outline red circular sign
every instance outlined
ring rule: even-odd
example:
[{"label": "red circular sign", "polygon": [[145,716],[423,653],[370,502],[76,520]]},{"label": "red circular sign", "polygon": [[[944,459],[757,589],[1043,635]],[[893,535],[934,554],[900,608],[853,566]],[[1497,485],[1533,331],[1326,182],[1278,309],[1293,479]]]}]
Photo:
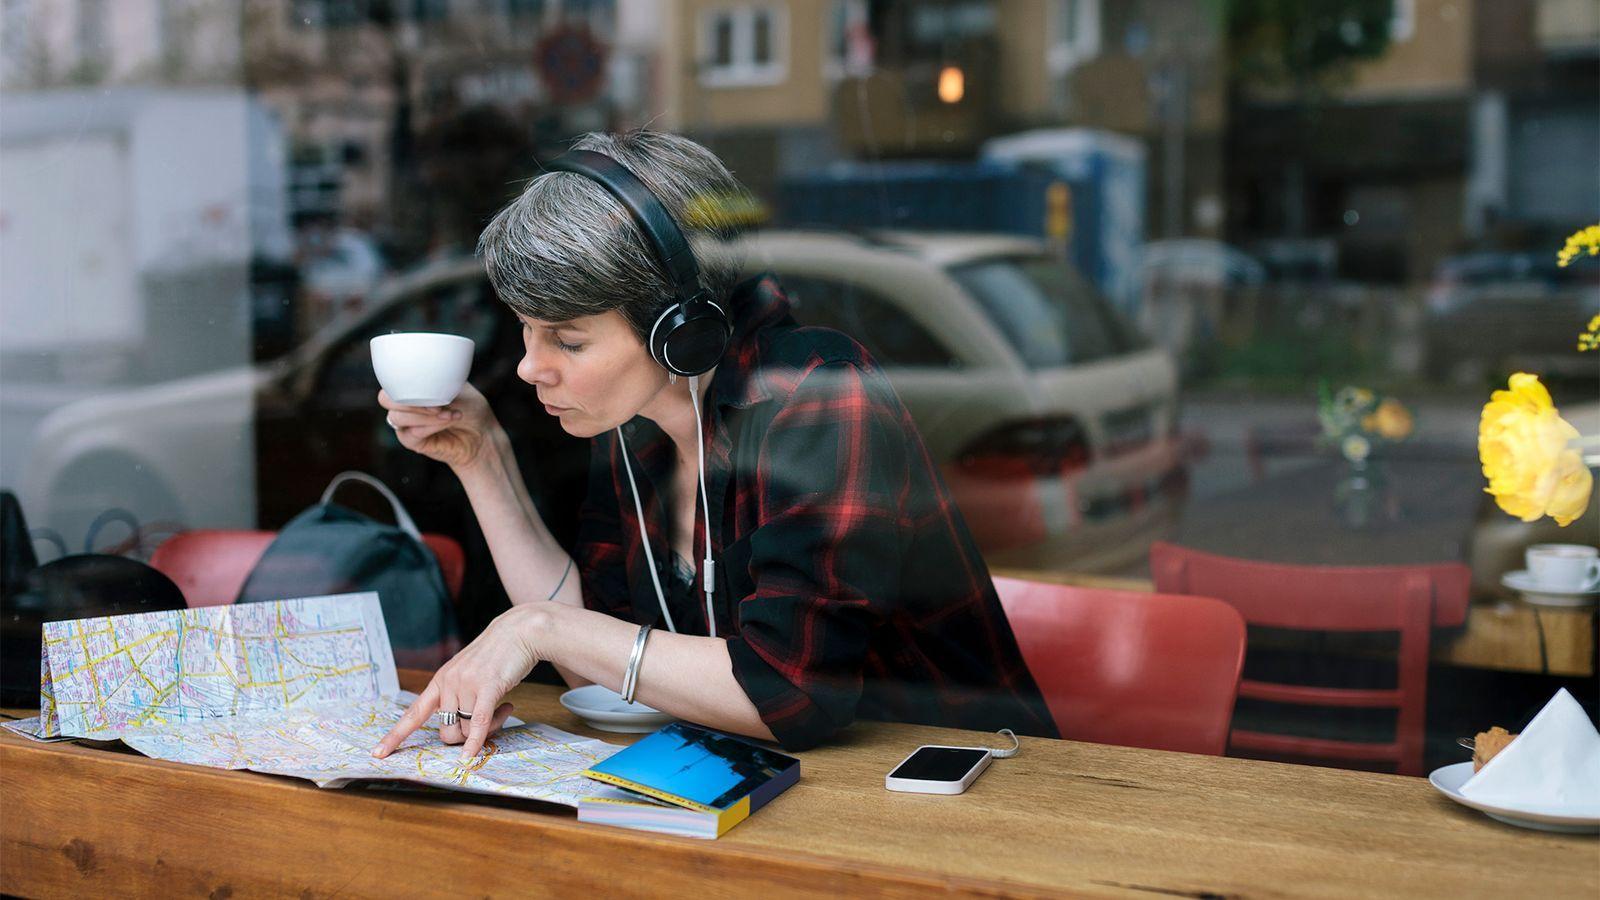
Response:
[{"label": "red circular sign", "polygon": [[551,32],[539,42],[534,51],[536,65],[554,103],[579,103],[592,99],[604,82],[607,50],[586,27],[562,26]]}]

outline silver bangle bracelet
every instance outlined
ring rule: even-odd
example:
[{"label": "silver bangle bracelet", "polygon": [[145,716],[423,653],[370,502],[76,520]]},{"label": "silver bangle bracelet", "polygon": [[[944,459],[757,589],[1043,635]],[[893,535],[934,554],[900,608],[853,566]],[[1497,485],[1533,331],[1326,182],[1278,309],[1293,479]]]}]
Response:
[{"label": "silver bangle bracelet", "polygon": [[621,693],[622,702],[629,704],[633,703],[638,684],[638,674],[648,636],[652,629],[651,625],[646,624],[641,627],[636,637],[628,664],[624,674]]}]

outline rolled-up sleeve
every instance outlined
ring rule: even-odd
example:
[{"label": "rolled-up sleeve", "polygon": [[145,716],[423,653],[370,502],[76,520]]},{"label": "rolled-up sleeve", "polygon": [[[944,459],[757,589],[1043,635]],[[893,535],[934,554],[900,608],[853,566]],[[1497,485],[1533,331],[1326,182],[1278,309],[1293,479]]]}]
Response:
[{"label": "rolled-up sleeve", "polygon": [[583,604],[586,608],[626,619],[633,618],[626,573],[626,555],[621,540],[617,495],[612,476],[611,456],[613,441],[609,436],[600,436],[591,441],[591,459],[588,491],[580,510],[574,560],[581,582]]},{"label": "rolled-up sleeve", "polygon": [[750,573],[755,591],[738,604],[738,632],[727,640],[734,674],[773,734],[787,749],[802,749],[816,745],[854,720],[863,687],[863,670],[872,633],[899,601],[898,571],[908,519],[907,436],[892,389],[878,371],[850,362],[818,363],[800,376],[763,438],[757,468],[758,525],[751,535]]}]

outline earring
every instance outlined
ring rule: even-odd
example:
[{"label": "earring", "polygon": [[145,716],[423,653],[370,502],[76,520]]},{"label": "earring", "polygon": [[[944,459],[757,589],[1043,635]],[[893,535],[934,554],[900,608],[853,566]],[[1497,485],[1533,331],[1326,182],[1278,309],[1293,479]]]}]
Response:
[{"label": "earring", "polygon": [[677,384],[678,377],[675,372],[669,372],[669,383],[673,385]]}]

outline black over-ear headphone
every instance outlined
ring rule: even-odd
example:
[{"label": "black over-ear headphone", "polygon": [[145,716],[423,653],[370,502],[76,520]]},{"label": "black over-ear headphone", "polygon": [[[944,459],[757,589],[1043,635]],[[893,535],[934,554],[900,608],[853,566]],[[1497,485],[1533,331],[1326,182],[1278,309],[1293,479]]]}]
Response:
[{"label": "black over-ear headphone", "polygon": [[607,190],[628,210],[641,233],[654,250],[673,289],[673,297],[655,318],[646,344],[653,358],[668,371],[683,376],[698,376],[714,367],[725,351],[732,332],[727,312],[700,289],[698,264],[685,237],[667,208],[632,172],[615,159],[594,151],[572,150],[547,164],[548,170],[571,172],[585,176]]}]

